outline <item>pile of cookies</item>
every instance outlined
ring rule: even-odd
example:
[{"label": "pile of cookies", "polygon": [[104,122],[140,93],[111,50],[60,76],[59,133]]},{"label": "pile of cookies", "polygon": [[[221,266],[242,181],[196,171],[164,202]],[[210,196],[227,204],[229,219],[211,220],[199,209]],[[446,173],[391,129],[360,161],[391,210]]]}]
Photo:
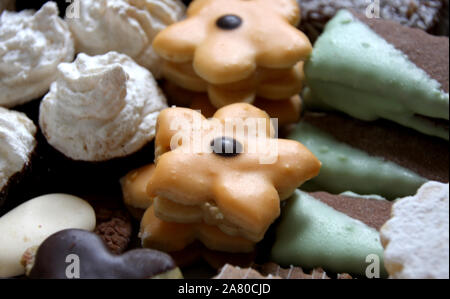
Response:
[{"label": "pile of cookies", "polygon": [[381,7],[366,7],[361,1],[281,0],[81,0],[73,3],[42,1],[29,11],[22,0],[1,2],[0,10],[0,278],[183,278],[254,279],[449,278],[449,38],[431,34],[448,33],[448,1],[385,1]]},{"label": "pile of cookies", "polygon": [[[140,236],[145,247],[156,248],[169,252],[182,250],[193,241],[198,240],[211,250],[237,253],[254,251],[254,244],[262,240],[268,228],[280,214],[280,201],[288,198],[299,185],[317,175],[321,164],[310,151],[296,141],[274,138],[274,130],[269,118],[265,112],[251,105],[242,103],[225,106],[215,113],[214,120],[219,120],[218,124],[206,119],[198,112],[184,108],[171,108],[162,111],[158,118],[155,146],[156,158],[152,171],[142,172],[143,178],[133,172],[123,179],[124,194],[128,194],[142,181],[146,182],[146,192],[152,203],[142,218]],[[252,129],[250,120],[255,119],[266,120],[264,135],[247,137],[245,133]],[[276,161],[263,164],[266,153],[269,148],[276,148]],[[195,152],[190,147],[195,143],[194,134],[200,134],[200,152]],[[175,147],[171,146],[172,139],[177,136],[183,135],[183,143]],[[199,132],[195,127],[195,118],[207,124],[201,125],[208,128]],[[229,134],[219,121],[228,124],[236,134]],[[137,208],[132,195],[127,201],[130,206]],[[236,129],[242,121],[244,123],[243,134]],[[180,122],[180,126],[177,130],[172,127],[175,122]],[[257,142],[261,142],[254,152],[251,147]],[[209,146],[211,154],[203,155]]]},{"label": "pile of cookies", "polygon": [[[187,12],[187,18],[158,34],[153,43],[154,49],[163,59],[162,75],[167,79],[166,86],[167,93],[174,104],[188,105],[194,108],[205,108],[209,111],[235,103],[249,103],[265,109],[271,117],[277,117],[282,124],[298,121],[300,102],[298,95],[302,88],[303,70],[303,63],[311,52],[312,48],[308,38],[300,31],[296,29],[300,19],[300,12],[297,4],[292,1],[273,2],[269,1],[258,1],[260,13],[254,14],[255,4],[251,2],[218,0],[218,1],[199,1],[192,3]],[[280,106],[291,107],[282,113],[278,112]],[[191,94],[191,100],[185,100],[186,94]]]}]

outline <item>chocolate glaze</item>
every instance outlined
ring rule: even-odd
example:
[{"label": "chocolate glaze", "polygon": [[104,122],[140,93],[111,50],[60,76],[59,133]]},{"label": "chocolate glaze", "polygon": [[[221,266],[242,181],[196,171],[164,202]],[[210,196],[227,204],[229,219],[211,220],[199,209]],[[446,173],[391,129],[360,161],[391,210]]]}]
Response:
[{"label": "chocolate glaze", "polygon": [[339,113],[320,113],[306,112],[303,118],[304,121],[326,132],[331,135],[339,141],[347,144],[353,147],[364,151],[372,156],[380,157],[406,168],[428,179],[443,182],[448,182],[449,178],[449,157],[448,142],[442,139],[437,138],[425,135],[385,120],[380,120],[372,122],[361,121]]},{"label": "chocolate glaze", "polygon": [[437,37],[429,34],[419,29],[409,28],[392,21],[379,19],[370,19],[363,15],[352,11],[353,14],[361,21],[366,24],[381,37],[408,56],[409,59],[418,67],[424,70],[429,76],[437,81],[441,84],[441,88],[447,93],[449,92],[449,37]]},{"label": "chocolate glaze", "polygon": [[328,205],[336,210],[362,222],[371,227],[379,230],[384,223],[390,218],[392,202],[385,200],[372,199],[330,194],[325,192],[309,193],[313,197]]},{"label": "chocolate glaze", "polygon": [[111,254],[101,239],[95,234],[87,231],[75,229],[69,229],[55,233],[44,241],[37,251],[34,264],[29,274],[29,278],[46,279],[66,279],[66,269],[72,262],[66,262],[67,256],[71,254],[78,255],[80,263],[80,279],[141,279],[150,278],[156,275],[165,273],[176,268],[174,262],[170,256],[161,252],[149,249],[137,249],[129,251],[122,255],[115,255]]}]

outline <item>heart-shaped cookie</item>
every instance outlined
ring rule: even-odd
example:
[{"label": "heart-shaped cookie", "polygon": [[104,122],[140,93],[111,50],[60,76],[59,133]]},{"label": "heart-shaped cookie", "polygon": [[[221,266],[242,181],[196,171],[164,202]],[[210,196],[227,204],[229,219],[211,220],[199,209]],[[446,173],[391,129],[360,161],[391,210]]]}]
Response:
[{"label": "heart-shaped cookie", "polygon": [[30,278],[45,279],[65,279],[70,278],[93,279],[135,279],[158,278],[182,278],[181,273],[170,256],[161,252],[149,249],[136,249],[129,251],[122,255],[117,255],[111,254],[101,239],[95,234],[88,231],[75,229],[68,229],[56,233],[47,238],[40,246],[35,253],[28,251],[24,256],[24,263],[29,270],[27,274]]}]

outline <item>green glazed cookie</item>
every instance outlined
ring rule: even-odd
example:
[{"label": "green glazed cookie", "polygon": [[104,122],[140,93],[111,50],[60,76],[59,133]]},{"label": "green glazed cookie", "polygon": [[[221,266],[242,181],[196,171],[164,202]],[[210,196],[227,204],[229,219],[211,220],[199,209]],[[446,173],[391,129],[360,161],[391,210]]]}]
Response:
[{"label": "green glazed cookie", "polygon": [[322,163],[322,167],[319,175],[302,186],[303,191],[325,191],[336,194],[349,190],[361,194],[377,194],[389,199],[393,199],[415,194],[419,187],[429,180],[448,182],[449,176],[449,161],[448,142],[442,139],[422,134],[389,121],[381,120],[370,122],[361,121],[342,114],[330,113],[305,112],[302,121],[289,133],[288,138],[296,140],[307,146]]},{"label": "green glazed cookie", "polygon": [[307,193],[298,190],[288,201],[282,212],[282,217],[277,229],[276,240],[271,253],[273,261],[283,266],[298,266],[308,269],[320,267],[327,271],[338,273],[346,272],[353,274],[372,277],[383,277],[387,275],[383,265],[383,250],[378,230],[389,218],[391,206],[391,201],[354,196],[342,195],[337,196],[322,192],[316,193]]},{"label": "green glazed cookie", "polygon": [[429,35],[421,30],[404,27],[394,22],[377,19],[371,19],[347,10],[341,10],[327,25],[324,32],[316,42],[311,56],[305,65],[305,75],[309,89],[305,94],[306,106],[324,108],[341,111],[356,118],[367,121],[372,121],[380,118],[387,119],[426,134],[449,140],[449,37],[437,37]]}]

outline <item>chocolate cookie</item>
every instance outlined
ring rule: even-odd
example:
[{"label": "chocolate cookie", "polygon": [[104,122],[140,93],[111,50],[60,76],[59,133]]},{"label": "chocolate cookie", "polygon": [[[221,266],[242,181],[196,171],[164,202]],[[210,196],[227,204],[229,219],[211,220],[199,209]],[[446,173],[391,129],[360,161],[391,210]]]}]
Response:
[{"label": "chocolate cookie", "polygon": [[111,254],[102,241],[97,235],[87,231],[71,229],[61,231],[52,235],[41,244],[35,253],[35,257],[31,257],[29,252],[24,260],[34,264],[26,266],[29,270],[28,277],[36,279],[65,279],[69,278],[96,279],[134,279],[157,278],[181,278],[181,274],[172,259],[166,254],[154,250],[146,249],[136,249],[119,256]]},{"label": "chocolate cookie", "polygon": [[96,234],[100,236],[107,246],[113,253],[118,254],[124,252],[127,248],[129,244],[132,233],[132,227],[129,214],[125,211],[114,211],[103,209],[96,213],[97,219],[97,225],[94,231]]},{"label": "chocolate cookie", "polygon": [[[391,20],[410,27],[417,28],[430,32],[434,32],[440,20],[440,13],[445,9],[442,0],[385,0],[380,1],[379,16],[383,19]],[[365,0],[337,0],[333,1],[325,0],[298,0],[302,14],[302,21],[300,27],[314,42],[323,30],[327,22],[341,9],[353,9],[360,13],[367,13],[374,16],[378,15],[377,11],[373,10],[375,3],[369,3]]]},{"label": "chocolate cookie", "polygon": [[129,247],[133,234],[133,226],[132,219],[126,208],[123,206],[119,196],[109,195],[99,195],[89,194],[91,195],[84,196],[94,208],[96,219],[96,225],[94,232],[101,237],[105,244],[112,253],[117,254],[121,254]]},{"label": "chocolate cookie", "polygon": [[37,131],[36,127],[33,123],[25,114],[0,107],[0,217],[5,211],[1,209],[2,205],[6,202],[9,192],[19,185],[26,174],[29,172],[35,152],[37,144],[35,136]]},{"label": "chocolate cookie", "polygon": [[[347,273],[370,277],[383,277],[387,274],[383,265],[383,249],[378,231],[383,223],[389,219],[392,202],[372,196],[360,196],[356,194],[334,195],[322,192],[316,193],[309,193],[298,191],[288,201],[282,212],[281,220],[278,225],[276,239],[271,252],[271,260],[283,267],[296,266],[306,269],[322,268],[333,273]],[[369,268],[373,262],[375,268]]]}]

